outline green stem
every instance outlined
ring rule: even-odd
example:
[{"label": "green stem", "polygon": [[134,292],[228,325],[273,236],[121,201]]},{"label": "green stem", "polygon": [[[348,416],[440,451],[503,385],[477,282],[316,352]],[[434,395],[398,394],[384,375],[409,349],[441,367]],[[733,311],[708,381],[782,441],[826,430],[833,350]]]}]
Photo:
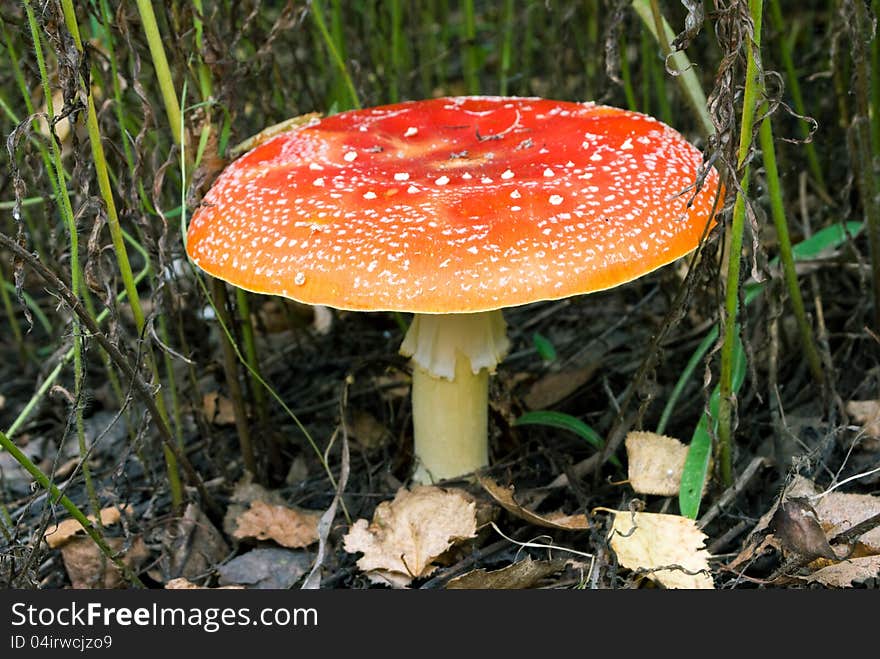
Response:
[{"label": "green stem", "polygon": [[[773,134],[770,117],[764,116],[759,131],[759,137],[771,206],[771,214],[776,230],[779,245],[780,259],[789,296],[799,330],[802,347],[813,378],[820,387],[824,385],[825,377],[820,356],[815,344],[812,329],[806,315],[803,299],[798,283],[789,231],[783,203],[783,197],[776,159]],[[760,114],[765,115],[768,108],[766,102],[760,107]]]},{"label": "green stem", "polygon": [[749,186],[749,168],[745,163],[751,147],[755,114],[757,107],[758,95],[762,85],[756,61],[760,47],[763,0],[749,0],[749,7],[754,29],[752,37],[746,39],[746,50],[747,66],[737,162],[741,184],[735,200],[731,225],[728,231],[729,250],[726,274],[726,283],[719,388],[720,393],[719,410],[717,460],[722,484],[726,487],[733,483],[731,451],[733,428],[733,399],[734,349],[738,331],[737,317],[739,304],[740,271],[746,210],[746,198]]},{"label": "green stem", "polygon": [[502,97],[507,95],[509,74],[511,68],[514,16],[514,0],[505,0],[503,19],[503,37],[499,68],[500,72],[499,87],[499,93]]},{"label": "green stem", "polygon": [[[73,358],[75,348],[71,347],[61,360],[45,378],[31,398],[8,428],[6,434],[11,438],[17,433],[41,400],[52,387],[62,371],[64,365]],[[130,236],[126,235],[126,239],[140,252],[145,261],[145,267],[135,276],[135,283],[140,282],[150,271],[150,263],[147,252]],[[110,309],[104,309],[94,318],[97,324],[102,323],[110,314]],[[116,296],[116,302],[120,303],[127,297],[127,293],[123,291]],[[48,320],[45,320],[44,326],[48,326]],[[48,333],[51,328],[46,328]],[[35,304],[33,308],[38,308]]]},{"label": "green stem", "polygon": [[[223,364],[227,388],[233,407],[240,450],[245,468],[258,482],[263,480],[258,470],[251,439],[247,416],[239,380],[236,353],[232,346],[234,339],[230,334],[222,334],[220,340],[223,353]],[[221,279],[211,278],[214,307],[217,311],[219,322],[228,327],[232,327],[225,284]]]},{"label": "green stem", "polygon": [[[671,66],[680,73],[676,77],[687,100],[701,124],[703,131],[706,135],[714,134],[715,129],[708,111],[706,98],[694,67],[687,56],[680,50],[670,56]],[[657,0],[632,0],[632,6],[657,42],[666,58],[672,53],[670,44],[675,35],[667,21],[660,13]]]},{"label": "green stem", "polygon": [[15,344],[18,346],[20,355],[24,358],[29,352],[25,343],[19,322],[8,291],[9,284],[6,280],[2,266],[0,268],[0,297],[12,331]]},{"label": "green stem", "polygon": [[463,32],[463,36],[465,43],[463,50],[464,57],[463,64],[463,69],[466,88],[469,94],[479,94],[478,66],[478,50],[476,42],[476,26],[474,6],[473,0],[464,0],[463,5],[464,21]]},{"label": "green stem", "polygon": [[[81,320],[74,315],[71,319],[73,342],[74,376],[73,407],[74,425],[82,459],[82,467],[89,498],[94,503],[96,499],[87,460],[87,449],[82,414],[83,386],[85,379],[85,371],[83,363],[83,346]],[[25,0],[24,4],[34,48],[42,85],[50,133],[51,155],[57,181],[65,181],[65,176],[59,143],[54,132],[55,113],[51,89],[49,83],[49,76],[44,57],[39,27],[30,0]],[[80,284],[82,278],[79,253],[78,232],[70,198],[64,186],[59,186],[62,216],[68,233],[70,257],[71,296],[80,301]]]},{"label": "green stem", "polygon": [[315,23],[330,54],[332,62],[343,79],[350,97],[351,107],[356,109],[361,107],[359,99],[352,80],[348,72],[346,65],[329,32],[325,21],[321,5],[320,0],[312,0],[311,7],[311,14]]},{"label": "green stem", "polygon": [[[795,111],[802,116],[807,116],[806,105],[804,101],[792,55],[792,42],[784,36],[788,28],[783,16],[779,0],[770,0],[769,6],[774,24],[783,37],[778,40],[780,45],[780,54],[786,75],[786,86],[791,95]],[[816,183],[827,197],[827,189],[818,156],[813,142],[805,142],[805,146],[809,169]],[[810,129],[806,121],[798,121],[802,139],[807,140],[810,136]]]},{"label": "green stem", "polygon": [[[100,192],[107,212],[107,222],[119,271],[139,336],[143,339],[146,323],[127,253],[110,182],[105,154],[103,149],[94,100],[90,90],[86,89],[88,94],[87,105],[87,125],[93,159]],[[177,510],[182,510],[183,499],[177,463],[173,454],[166,450],[165,456],[173,507]],[[72,0],[62,0],[62,9],[66,25],[72,36],[77,49],[82,53],[83,48]],[[145,342],[145,357],[154,382],[159,382],[159,375],[155,357],[150,344]],[[163,396],[158,390],[155,397],[158,409],[167,422],[168,417]],[[165,96],[166,92],[160,76],[160,86]],[[84,88],[87,82],[81,79],[80,83]],[[167,63],[162,52],[162,59],[167,69]],[[170,72],[166,79],[170,81]],[[171,93],[175,92],[172,84]],[[153,16],[153,27],[156,21]],[[173,97],[176,103],[176,92]],[[157,53],[153,52],[154,59]],[[150,33],[148,29],[148,41]]]},{"label": "green stem", "polygon": [[179,102],[165,52],[161,34],[158,27],[154,11],[150,0],[137,0],[137,5],[143,28],[148,44],[155,72],[157,78],[174,143],[180,145],[182,138]]},{"label": "green stem", "polygon": [[0,446],[10,454],[52,498],[51,504],[60,503],[74,519],[78,521],[87,534],[101,551],[117,568],[124,577],[133,585],[140,588],[145,587],[138,577],[124,561],[118,556],[114,552],[98,529],[78,507],[19,449],[4,433],[0,432]]},{"label": "green stem", "polygon": [[874,302],[874,321],[875,329],[880,328],[880,205],[877,198],[877,183],[873,165],[874,160],[871,137],[870,73],[868,69],[868,55],[865,51],[868,31],[868,20],[863,0],[853,0],[855,22],[853,26],[852,52],[855,68],[855,93],[856,111],[852,121],[855,131],[855,142],[859,157],[857,175],[868,234],[871,261],[872,283]]}]

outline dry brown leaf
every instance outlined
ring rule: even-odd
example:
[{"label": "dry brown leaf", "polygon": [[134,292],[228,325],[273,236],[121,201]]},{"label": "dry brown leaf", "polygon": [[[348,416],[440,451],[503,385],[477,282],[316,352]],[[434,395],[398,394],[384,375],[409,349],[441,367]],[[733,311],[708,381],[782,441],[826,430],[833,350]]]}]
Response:
[{"label": "dry brown leaf", "polygon": [[[864,494],[855,494],[831,492],[820,499],[814,506],[819,522],[829,538],[843,532],[875,515],[880,514],[880,497]],[[858,537],[858,544],[863,546],[858,549],[867,554],[880,554],[880,527],[876,527]]]},{"label": "dry brown leaf", "polygon": [[390,437],[390,431],[370,413],[367,410],[357,409],[352,412],[349,430],[350,436],[354,438],[368,450],[373,450],[381,447]]},{"label": "dry brown leaf", "polygon": [[817,513],[810,504],[808,499],[791,497],[786,499],[778,506],[771,523],[773,534],[783,549],[800,557],[807,560],[813,560],[821,557],[830,560],[837,560],[837,555],[829,543],[826,535],[819,521]]},{"label": "dry brown leaf", "polygon": [[545,409],[551,407],[573,393],[591,378],[596,369],[594,365],[590,366],[551,373],[536,381],[522,399],[528,408],[532,410]]},{"label": "dry brown leaf", "polygon": [[375,510],[372,522],[359,518],[344,538],[344,548],[348,553],[363,552],[364,556],[357,560],[358,567],[367,574],[372,581],[405,588],[414,578],[428,577],[436,568],[435,561],[458,541],[473,537],[476,533],[475,503],[464,491],[430,486],[419,486],[411,490],[399,489],[393,501],[380,503]]},{"label": "dry brown leaf", "polygon": [[186,506],[183,516],[164,528],[163,552],[159,562],[159,568],[149,573],[155,580],[164,582],[177,577],[197,578],[214,569],[216,565],[228,557],[231,550],[219,530],[196,504],[191,503]]},{"label": "dry brown leaf", "polygon": [[547,576],[561,571],[566,566],[566,561],[559,559],[540,561],[533,560],[530,556],[498,570],[490,571],[483,569],[476,569],[453,579],[446,585],[446,589],[523,589],[532,588]]},{"label": "dry brown leaf", "polygon": [[246,511],[254,501],[262,501],[274,505],[284,505],[285,499],[279,492],[268,489],[254,482],[252,474],[246,472],[244,476],[236,483],[223,520],[223,530],[229,536],[234,536],[240,515]]},{"label": "dry brown leaf", "polygon": [[[45,532],[44,539],[51,548],[57,548],[63,545],[69,541],[76,535],[84,530],[80,522],[74,519],[65,519],[50,531]],[[110,526],[119,522],[122,513],[130,513],[130,507],[124,504],[121,508],[114,506],[105,508],[100,511],[100,517],[102,526]],[[97,521],[95,515],[89,515],[88,518],[93,524]]]},{"label": "dry brown leaf", "polygon": [[228,589],[244,589],[244,586],[240,585],[230,585],[220,586],[216,588],[212,588],[198,585],[183,577],[179,577],[171,580],[166,583],[164,589],[177,590]]},{"label": "dry brown leaf", "polygon": [[563,513],[538,514],[528,510],[518,503],[514,498],[514,486],[504,487],[487,477],[480,477],[479,482],[495,501],[512,514],[532,524],[548,528],[577,531],[589,529],[589,522],[585,514],[568,515]]},{"label": "dry brown leaf", "polygon": [[849,401],[846,405],[846,412],[853,417],[853,421],[862,426],[866,435],[874,439],[880,439],[880,400],[865,400],[863,401]]},{"label": "dry brown leaf", "polygon": [[694,520],[675,515],[641,512],[615,511],[612,530],[609,538],[610,544],[622,566],[632,570],[645,570],[647,577],[668,588],[703,589],[714,589],[712,577],[708,573],[709,552],[703,548],[707,536],[698,529]]},{"label": "dry brown leaf", "polygon": [[282,546],[290,548],[303,548],[317,541],[318,537],[317,527],[321,512],[299,510],[285,506],[269,504],[263,501],[253,501],[248,509],[237,518],[237,527],[233,535],[237,538],[255,538],[259,540],[272,540]]},{"label": "dry brown leaf", "polygon": [[805,578],[807,582],[817,582],[827,586],[842,588],[851,587],[852,583],[864,581],[871,578],[880,577],[880,555],[874,555],[845,560],[818,570]]},{"label": "dry brown leaf", "polygon": [[203,395],[203,412],[207,420],[218,426],[231,425],[235,424],[235,416],[234,407],[232,401],[228,398],[215,391]]},{"label": "dry brown leaf", "polygon": [[[734,559],[727,565],[728,569],[733,569],[747,562],[762,551],[767,545],[764,531],[768,529],[778,509],[780,499],[803,497],[812,497],[817,491],[815,484],[811,481],[797,474],[786,487],[782,497],[777,498],[767,512],[762,515],[748,537],[744,547]],[[774,541],[773,546],[779,545]]]},{"label": "dry brown leaf", "polygon": [[[68,540],[61,549],[62,558],[73,588],[78,589],[100,588],[109,589],[123,587],[125,583],[121,574],[113,562],[106,558],[90,538],[75,537]],[[126,565],[136,571],[149,557],[149,552],[143,540],[139,537],[135,537],[128,547],[122,559]],[[126,540],[122,538],[106,538],[107,543],[114,553],[121,551],[126,545]]]},{"label": "dry brown leaf", "polygon": [[688,449],[686,445],[674,438],[650,432],[636,431],[627,434],[625,444],[628,460],[628,480],[633,489],[636,493],[665,496],[675,496],[679,493],[681,477]]}]

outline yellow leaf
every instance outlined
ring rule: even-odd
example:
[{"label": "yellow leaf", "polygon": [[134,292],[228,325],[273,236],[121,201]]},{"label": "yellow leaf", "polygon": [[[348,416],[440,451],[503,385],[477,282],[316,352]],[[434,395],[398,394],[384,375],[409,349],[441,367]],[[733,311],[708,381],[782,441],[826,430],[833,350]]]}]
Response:
[{"label": "yellow leaf", "polygon": [[621,566],[632,570],[645,571],[647,577],[668,588],[701,589],[714,589],[712,577],[708,573],[709,552],[703,548],[707,536],[697,528],[695,520],[673,515],[643,512],[615,511],[613,525],[609,540]]},{"label": "yellow leaf", "polygon": [[249,509],[240,514],[237,520],[237,527],[233,535],[237,538],[255,538],[261,540],[272,540],[282,546],[292,548],[303,548],[318,540],[317,524],[322,513],[314,511],[301,511],[281,505],[275,505],[257,500],[251,503]]},{"label": "yellow leaf", "polygon": [[[56,527],[49,531],[44,536],[45,540],[51,548],[57,548],[63,545],[69,541],[77,534],[84,530],[79,521],[72,519],[65,519],[59,523]],[[100,511],[101,522],[102,526],[109,526],[118,522],[121,516],[122,512],[128,513],[131,509],[125,504],[121,509],[115,506],[105,508]],[[96,521],[95,515],[88,515],[88,519],[94,524]]]},{"label": "yellow leaf", "polygon": [[435,561],[458,541],[473,537],[476,533],[476,507],[474,501],[461,490],[446,490],[433,486],[419,486],[410,491],[403,488],[398,491],[393,501],[380,503],[375,510],[372,522],[359,518],[344,538],[344,548],[348,553],[364,552],[356,564],[375,582],[389,584],[396,587],[405,587],[415,578],[429,576],[437,567]]}]

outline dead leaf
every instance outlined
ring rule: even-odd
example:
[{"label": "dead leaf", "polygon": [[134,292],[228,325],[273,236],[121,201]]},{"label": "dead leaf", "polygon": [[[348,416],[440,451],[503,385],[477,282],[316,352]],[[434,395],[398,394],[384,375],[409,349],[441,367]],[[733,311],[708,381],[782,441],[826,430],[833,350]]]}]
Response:
[{"label": "dead leaf", "polygon": [[374,582],[390,584],[396,587],[405,587],[415,578],[428,577],[437,567],[435,561],[456,543],[476,535],[475,503],[464,491],[431,486],[419,486],[409,490],[403,488],[398,491],[393,501],[380,503],[375,510],[372,522],[362,519],[356,521],[344,538],[344,548],[348,553],[364,552],[357,562],[358,567]]},{"label": "dead leaf", "polygon": [[357,409],[352,412],[349,428],[349,434],[368,450],[373,450],[382,446],[391,436],[389,430],[370,413],[367,410]]},{"label": "dead leaf", "polygon": [[596,369],[595,364],[585,367],[550,373],[536,381],[525,395],[522,400],[529,409],[536,410],[549,408],[570,395],[589,381]]},{"label": "dead leaf", "polygon": [[219,531],[195,503],[189,503],[177,523],[166,528],[163,540],[163,553],[160,559],[161,572],[154,577],[164,582],[176,577],[196,578],[213,570],[216,565],[230,554],[230,548]]},{"label": "dead leaf", "polygon": [[620,565],[632,570],[646,571],[646,576],[667,588],[708,589],[714,588],[708,565],[709,553],[704,547],[707,536],[697,528],[695,520],[674,515],[643,512],[615,511],[612,530],[609,539],[611,547],[616,553]]},{"label": "dead leaf", "polygon": [[[815,510],[821,525],[829,538],[841,533],[875,515],[880,514],[880,497],[864,494],[856,494],[832,492],[819,499],[815,506]],[[880,527],[876,527],[858,537],[858,544],[863,546],[856,548],[866,554],[880,554]]]},{"label": "dead leaf", "polygon": [[636,493],[664,496],[676,496],[680,489],[681,476],[689,448],[677,439],[651,432],[635,431],[627,434],[625,441],[628,460],[628,477],[630,485]]},{"label": "dead leaf", "polygon": [[255,538],[259,540],[272,540],[282,546],[290,548],[302,548],[318,541],[317,525],[322,513],[313,511],[303,511],[281,505],[274,505],[261,501],[253,501],[248,510],[243,512],[237,519],[237,527],[233,535],[237,538]]},{"label": "dead leaf", "polygon": [[228,398],[215,391],[203,395],[203,411],[205,418],[212,423],[219,426],[230,425],[235,425],[235,416],[234,407],[232,401]]},{"label": "dead leaf", "polygon": [[543,561],[537,561],[528,557],[498,570],[490,571],[483,569],[476,569],[453,579],[448,582],[445,589],[523,589],[532,588],[549,575],[559,572],[565,568],[566,561],[559,559]]},{"label": "dead leaf", "polygon": [[226,589],[244,589],[244,586],[238,585],[233,585],[221,586],[217,588],[212,588],[198,585],[185,578],[181,577],[170,580],[165,584],[164,588],[170,590],[195,590]]},{"label": "dead leaf", "polygon": [[846,412],[853,417],[853,421],[863,427],[865,434],[872,438],[876,439],[880,438],[880,400],[865,400],[861,401],[849,401],[846,405]]},{"label": "dead leaf", "polygon": [[831,547],[819,521],[818,515],[806,498],[791,497],[784,500],[782,505],[778,506],[773,518],[771,526],[773,533],[780,542],[784,549],[806,559],[812,560],[820,557],[835,560],[839,558]]},{"label": "dead leaf", "polygon": [[[68,540],[61,549],[62,559],[73,589],[90,589],[94,588],[113,589],[125,586],[125,581],[114,563],[103,554],[90,538],[75,537]],[[129,543],[122,559],[126,565],[136,571],[149,558],[149,552],[143,540],[138,536]],[[122,538],[105,538],[106,542],[114,553],[121,552],[128,542]]]},{"label": "dead leaf", "polygon": [[750,560],[766,546],[764,541],[766,533],[782,499],[801,497],[810,497],[816,494],[817,490],[813,482],[797,474],[784,489],[782,496],[777,498],[767,512],[761,516],[758,522],[752,530],[738,555],[727,565],[727,569],[734,569]]},{"label": "dead leaf", "polygon": [[514,499],[514,486],[504,487],[487,477],[480,477],[479,482],[492,498],[506,510],[516,516],[532,524],[548,528],[573,531],[589,529],[589,522],[585,514],[568,515],[560,512],[548,514],[538,514],[526,509]]},{"label": "dead leaf", "polygon": [[234,558],[217,568],[220,585],[243,585],[251,589],[289,589],[307,572],[311,564],[311,556],[302,551],[271,547],[256,549]]},{"label": "dead leaf", "polygon": [[[70,518],[62,521],[55,527],[44,535],[44,539],[51,548],[56,548],[60,547],[69,541],[76,535],[85,532],[80,522],[75,519]],[[124,505],[120,508],[115,506],[105,508],[100,511],[100,517],[102,526],[110,526],[119,522],[122,512],[129,514],[131,509],[128,505]],[[97,521],[95,515],[89,515],[88,518],[93,524]]]},{"label": "dead leaf", "polygon": [[285,499],[279,492],[268,489],[254,482],[252,474],[247,472],[236,484],[223,520],[223,530],[229,537],[234,537],[238,524],[238,518],[247,510],[254,501],[262,501],[271,505],[285,505]]},{"label": "dead leaf", "polygon": [[842,588],[850,587],[854,582],[862,582],[868,579],[880,577],[880,555],[875,555],[849,559],[820,569],[805,578],[806,582],[817,582],[827,586]]},{"label": "dead leaf", "polygon": [[862,426],[864,434],[858,446],[861,450],[874,451],[880,450],[880,400],[866,400],[864,401],[849,401],[846,406],[846,412],[853,417],[853,421]]}]

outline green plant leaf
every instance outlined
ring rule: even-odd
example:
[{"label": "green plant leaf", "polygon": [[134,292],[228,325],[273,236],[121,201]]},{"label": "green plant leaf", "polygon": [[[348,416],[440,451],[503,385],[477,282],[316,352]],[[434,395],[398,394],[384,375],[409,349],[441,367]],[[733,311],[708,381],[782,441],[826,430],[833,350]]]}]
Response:
[{"label": "green plant leaf", "polygon": [[[599,434],[590,426],[576,417],[562,412],[543,410],[524,413],[513,422],[513,426],[532,425],[542,425],[569,431],[579,436],[600,451],[604,449],[605,443]],[[618,459],[612,455],[608,460],[617,467],[622,466]]]},{"label": "green plant leaf", "polygon": [[550,340],[538,332],[534,332],[532,337],[534,347],[543,361],[548,362],[556,361],[557,353],[554,346]]},{"label": "green plant leaf", "polygon": [[[813,235],[792,247],[793,255],[796,261],[817,258],[824,252],[835,249],[845,242],[849,236],[857,236],[863,230],[863,222],[846,222],[824,228]],[[699,363],[718,338],[718,327],[713,327],[692,354],[681,374],[665,406],[656,430],[657,434],[663,434],[679,399]],[[750,282],[745,285],[745,303],[750,304],[763,290],[764,282]],[[778,256],[769,262],[775,266],[778,262]]]},{"label": "green plant leaf", "polygon": [[[704,411],[699,420],[691,439],[682,474],[679,495],[679,504],[681,515],[696,520],[700,507],[704,485],[708,476],[709,465],[712,446],[712,435],[709,431],[709,423],[713,423],[713,430],[717,428],[717,419],[720,393],[717,385],[710,398],[710,416]],[[739,338],[737,326],[737,336],[733,354],[735,367],[733,374],[733,391],[737,392],[744,382],[747,364],[742,344]]]}]

